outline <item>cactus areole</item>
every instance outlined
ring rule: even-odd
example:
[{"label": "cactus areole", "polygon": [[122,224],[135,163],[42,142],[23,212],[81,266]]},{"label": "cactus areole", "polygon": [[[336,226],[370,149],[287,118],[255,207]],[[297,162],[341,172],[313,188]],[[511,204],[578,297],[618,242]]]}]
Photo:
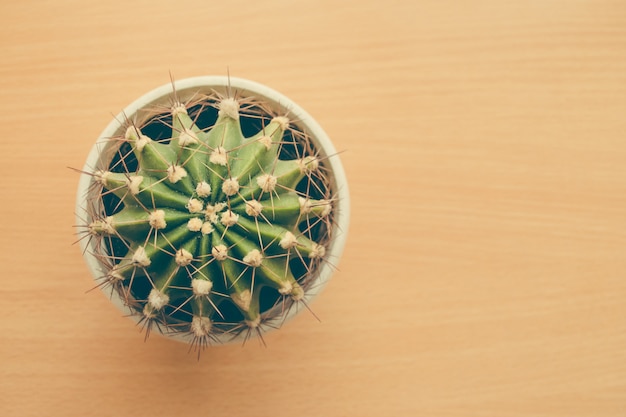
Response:
[{"label": "cactus areole", "polygon": [[198,351],[213,342],[241,340],[278,326],[298,311],[308,309],[308,302],[326,283],[343,250],[349,214],[347,182],[337,154],[325,133],[305,111],[277,92],[247,80],[223,77],[199,77],[176,81],[152,91],[126,108],[109,124],[93,148],[82,173],[77,198],[77,217],[81,246],[97,284],[126,313],[135,319],[147,335],[154,330],[190,343]]}]

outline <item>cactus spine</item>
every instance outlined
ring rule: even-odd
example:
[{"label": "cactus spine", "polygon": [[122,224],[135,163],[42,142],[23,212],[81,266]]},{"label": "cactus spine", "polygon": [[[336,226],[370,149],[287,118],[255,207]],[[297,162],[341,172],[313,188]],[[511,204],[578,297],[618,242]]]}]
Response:
[{"label": "cactus spine", "polygon": [[[218,94],[196,95],[182,103],[174,92],[169,106],[155,109],[142,121],[125,121],[123,133],[109,140],[115,141],[116,155],[89,174],[93,177],[91,194],[96,196],[84,227],[85,235],[95,240],[95,253],[107,269],[99,285],[111,287],[138,318],[147,335],[155,326],[163,332],[187,335],[193,346],[203,348],[222,334],[261,334],[264,324],[273,325],[289,309],[302,302],[320,264],[325,261],[325,249],[330,237],[333,208],[333,200],[324,163],[308,136],[283,114],[273,114],[253,98]],[[259,131],[245,137],[243,130],[249,131],[254,124]],[[199,122],[206,117],[215,119],[205,127]]]}]

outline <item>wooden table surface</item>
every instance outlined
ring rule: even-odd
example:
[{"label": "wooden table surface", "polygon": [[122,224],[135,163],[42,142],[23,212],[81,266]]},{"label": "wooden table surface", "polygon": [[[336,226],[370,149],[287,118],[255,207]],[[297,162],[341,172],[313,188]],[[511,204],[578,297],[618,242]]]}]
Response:
[{"label": "wooden table surface", "polygon": [[[0,186],[2,202],[0,206],[0,416],[347,416],[518,417],[626,416],[626,1],[613,1],[269,1],[83,2],[75,0],[25,1],[0,4]],[[145,343],[136,325],[119,313],[100,292],[85,293],[93,284],[74,237],[74,200],[79,175],[66,167],[81,167],[92,144],[113,115],[142,94],[174,78],[227,73],[267,84],[289,96],[318,119],[338,147],[350,182],[353,212],[348,244],[337,274],[313,307],[321,322],[306,313],[266,337],[267,348],[256,343],[212,347],[198,361],[185,345],[153,336]]]}]

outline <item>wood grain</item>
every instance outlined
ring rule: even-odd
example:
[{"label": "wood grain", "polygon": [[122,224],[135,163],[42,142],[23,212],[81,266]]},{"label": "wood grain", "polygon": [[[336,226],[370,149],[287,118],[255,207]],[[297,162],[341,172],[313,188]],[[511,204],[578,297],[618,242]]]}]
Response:
[{"label": "wood grain", "polygon": [[[0,4],[0,123],[4,135],[0,143],[0,257],[3,267],[0,294],[0,416],[70,416],[153,415],[519,417],[625,416],[626,404],[626,4],[622,1],[331,1],[132,2],[26,1]],[[95,139],[112,116],[141,94],[174,78],[226,73],[263,82],[292,98],[318,119],[338,147],[350,181],[353,211],[348,245],[337,275],[313,306],[322,323],[305,313],[265,338],[268,346],[214,346],[197,361],[184,345],[154,337],[148,341],[97,292],[85,293],[93,284],[73,239],[74,199],[78,176],[65,167],[80,167]]]}]

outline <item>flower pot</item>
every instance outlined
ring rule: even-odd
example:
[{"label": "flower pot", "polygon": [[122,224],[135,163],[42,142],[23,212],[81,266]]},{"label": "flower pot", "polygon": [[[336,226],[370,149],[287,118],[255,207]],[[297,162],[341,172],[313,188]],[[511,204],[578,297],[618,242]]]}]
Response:
[{"label": "flower pot", "polygon": [[[96,283],[122,312],[135,320],[147,334],[156,329],[164,335],[202,348],[213,342],[241,341],[278,327],[297,313],[308,309],[308,305],[327,283],[341,257],[347,234],[349,218],[349,194],[345,175],[336,150],[326,134],[310,115],[288,98],[265,86],[243,79],[215,76],[205,76],[180,80],[160,87],[137,99],[112,120],[99,137],[85,163],[78,187],[76,210],[81,249]],[[245,139],[243,144],[229,148],[215,142],[221,131],[225,139],[235,135],[234,120],[238,121]],[[245,155],[262,150],[257,141],[276,154],[275,160],[245,164]],[[281,201],[295,201],[296,195],[301,207],[297,219],[281,220]],[[274,167],[300,165],[299,180],[275,173]],[[140,214],[141,219],[119,220],[122,211]],[[230,172],[241,166],[246,175],[233,177]],[[157,193],[158,188],[176,191],[164,197]],[[264,134],[273,126],[285,133]],[[286,275],[279,274],[277,265],[284,265]],[[193,120],[193,126],[188,128],[182,120]],[[187,203],[169,203],[173,199],[184,199]],[[251,304],[258,305],[258,312],[251,312]],[[294,180],[293,187],[285,185]]]}]

